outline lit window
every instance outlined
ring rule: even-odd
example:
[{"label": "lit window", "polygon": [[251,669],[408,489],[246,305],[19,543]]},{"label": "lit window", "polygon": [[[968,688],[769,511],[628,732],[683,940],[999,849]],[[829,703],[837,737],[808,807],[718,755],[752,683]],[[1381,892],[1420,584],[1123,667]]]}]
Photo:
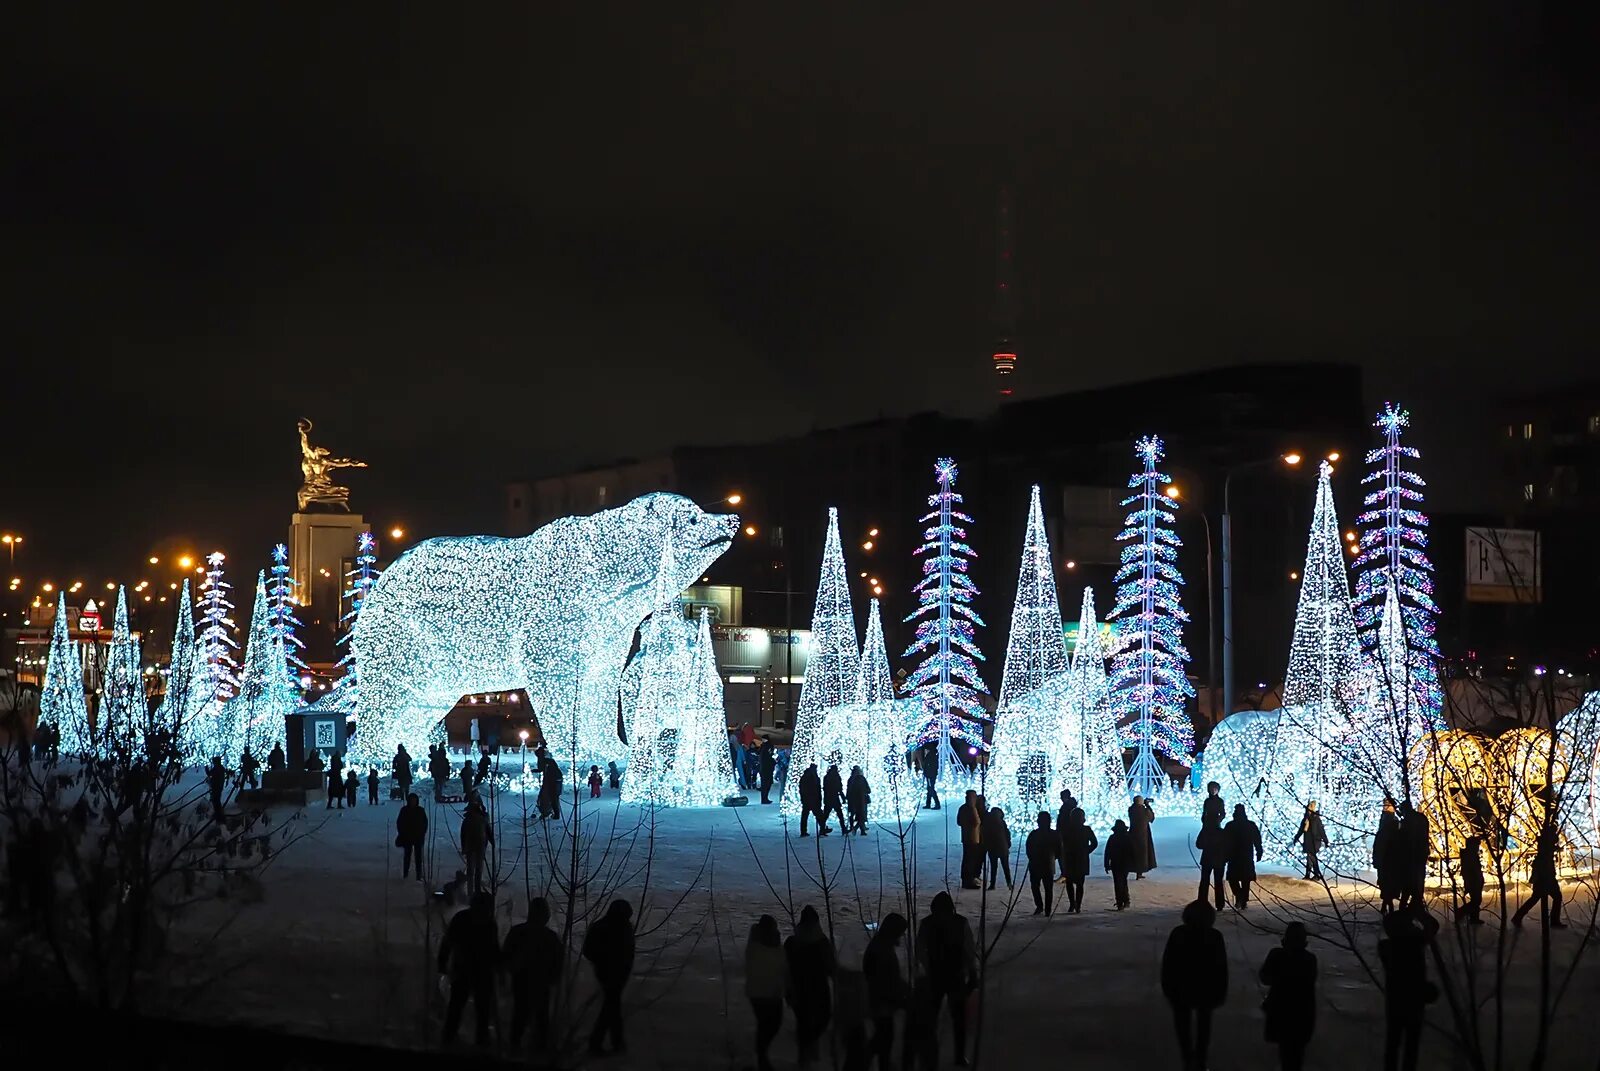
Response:
[{"label": "lit window", "polygon": [[1522,437],[1526,440],[1531,440],[1534,435],[1534,425],[1531,423],[1525,423],[1522,427]]},{"label": "lit window", "polygon": [[1506,437],[1511,438],[1515,438],[1515,425],[1507,424],[1505,430]]},{"label": "lit window", "polygon": [[1600,415],[1591,415],[1588,419],[1588,431],[1592,434],[1600,434]]},{"label": "lit window", "polygon": [[1525,501],[1533,501],[1535,488],[1533,484],[1529,483],[1523,485],[1523,496]]}]

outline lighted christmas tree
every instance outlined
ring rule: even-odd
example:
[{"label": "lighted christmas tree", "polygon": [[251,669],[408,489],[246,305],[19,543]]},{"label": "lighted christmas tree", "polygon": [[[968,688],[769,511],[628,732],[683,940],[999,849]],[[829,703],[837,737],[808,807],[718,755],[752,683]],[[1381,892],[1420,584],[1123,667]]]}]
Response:
[{"label": "lighted christmas tree", "polygon": [[[657,574],[655,608],[641,629],[637,701],[628,721],[628,770],[622,786],[622,802],[667,806],[674,805],[682,787],[676,764],[684,725],[689,710],[696,706],[701,684],[689,627],[683,616],[679,593],[669,582],[676,572],[670,541],[663,545],[661,564]],[[722,740],[726,751],[725,725]]]},{"label": "lighted christmas tree", "polygon": [[301,625],[293,610],[298,600],[295,591],[296,583],[290,573],[287,546],[281,543],[274,546],[270,580],[267,590],[269,622],[273,634],[283,645],[291,678],[308,669],[300,654],[306,648],[296,631]]},{"label": "lighted christmas tree", "polygon": [[1074,720],[1081,728],[1079,766],[1084,781],[1078,795],[1087,813],[1113,819],[1125,809],[1127,778],[1122,740],[1117,728],[1117,713],[1111,701],[1106,651],[1097,616],[1093,590],[1085,586],[1082,597],[1078,632],[1069,675]]},{"label": "lighted christmas tree", "polygon": [[[1410,422],[1408,412],[1387,403],[1374,424],[1384,437],[1384,445],[1367,453],[1367,464],[1376,466],[1361,482],[1375,487],[1365,495],[1358,523],[1362,528],[1356,567],[1355,621],[1382,700],[1392,707],[1392,722],[1421,721],[1433,728],[1444,728],[1440,715],[1443,699],[1437,671],[1439,652],[1434,634],[1437,606],[1433,598],[1432,564],[1426,554],[1428,518],[1420,509],[1425,484],[1420,476],[1404,467],[1421,456],[1416,449],[1400,441]],[[1404,648],[1404,659],[1396,660],[1380,650],[1380,626],[1392,590],[1396,604],[1396,625]]]},{"label": "lighted christmas tree", "polygon": [[790,771],[783,800],[785,813],[798,813],[798,780],[808,764],[817,760],[816,739],[828,712],[853,698],[860,665],[850,593],[839,532],[837,509],[830,508],[818,590],[814,609],[807,666],[794,721]]},{"label": "lighted christmas tree", "polygon": [[1067,739],[1063,733],[1068,696],[1064,689],[1039,694],[1046,682],[1065,675],[1068,668],[1065,638],[1054,575],[1054,565],[1043,521],[1039,486],[1032,487],[1030,506],[1004,670],[995,717],[994,744],[985,794],[1013,814],[1027,815],[1052,805],[1064,779],[1070,776],[1074,789],[1079,778],[1067,768]]},{"label": "lighted christmas tree", "polygon": [[207,666],[204,652],[197,640],[189,582],[186,578],[181,584],[177,606],[177,619],[165,693],[155,718],[158,727],[170,734],[180,754],[189,757],[197,753],[196,735],[200,721],[213,697],[208,687]]},{"label": "lighted christmas tree", "polygon": [[692,673],[696,682],[694,703],[686,708],[678,739],[676,763],[678,777],[674,780],[681,788],[673,802],[681,806],[711,806],[719,804],[735,792],[735,779],[728,742],[722,678],[717,667],[708,609],[702,607],[692,646]]},{"label": "lighted christmas tree", "polygon": [[224,554],[215,551],[207,557],[208,566],[200,594],[201,620],[199,643],[206,665],[206,676],[211,697],[219,702],[232,698],[238,686],[237,665],[232,653],[238,646],[232,636],[236,626],[228,614],[235,608],[227,598],[231,586],[224,579]]},{"label": "lighted christmas tree", "polygon": [[92,744],[82,662],[76,643],[70,639],[65,594],[59,592],[43,688],[40,697],[40,720],[53,726],[59,734],[57,749],[62,756],[74,756],[90,751]]},{"label": "lighted christmas tree", "polygon": [[259,760],[283,732],[286,720],[299,706],[299,693],[291,682],[283,643],[275,629],[263,572],[259,574],[237,694],[221,708],[222,731],[218,746],[212,753],[224,755],[225,761],[237,761],[247,747]]},{"label": "lighted christmas tree", "polygon": [[971,605],[978,592],[967,571],[974,555],[964,526],[973,519],[961,510],[962,496],[953,489],[959,472],[953,459],[941,458],[934,465],[939,491],[927,499],[931,511],[920,519],[928,526],[917,554],[922,557],[923,577],[914,588],[920,606],[904,620],[918,622],[915,639],[902,656],[923,659],[907,677],[906,686],[923,705],[923,721],[916,734],[915,744],[937,743],[943,776],[954,775],[959,768],[955,745],[958,741],[970,749],[986,749],[982,726],[988,719],[979,696],[988,693],[975,661],[983,659],[974,630],[984,624]]},{"label": "lighted christmas tree", "polygon": [[1130,477],[1128,487],[1137,491],[1121,503],[1132,508],[1117,539],[1129,544],[1122,549],[1120,567],[1115,576],[1117,600],[1109,618],[1116,623],[1116,650],[1113,660],[1110,685],[1113,707],[1125,729],[1124,743],[1138,750],[1127,780],[1132,793],[1148,796],[1168,780],[1156,757],[1157,752],[1186,767],[1193,765],[1193,728],[1186,710],[1186,700],[1195,694],[1183,668],[1190,657],[1182,641],[1182,628],[1189,618],[1181,603],[1182,576],[1177,566],[1177,548],[1182,545],[1172,528],[1178,503],[1164,491],[1172,480],[1157,468],[1165,453],[1160,439],[1152,436],[1137,441],[1136,452],[1144,467]]},{"label": "lighted christmas tree", "polygon": [[869,821],[910,820],[923,797],[920,777],[913,778],[907,765],[908,734],[921,703],[895,698],[878,599],[871,599],[854,695],[851,701],[828,711],[817,739],[818,766],[825,769],[827,762],[836,762],[847,778],[853,766],[860,766],[870,785]]},{"label": "lighted christmas tree", "polygon": [[141,664],[140,644],[131,633],[125,588],[119,586],[110,648],[107,657],[97,721],[96,737],[101,753],[108,753],[114,749],[135,750],[140,748],[149,729],[149,710]]}]

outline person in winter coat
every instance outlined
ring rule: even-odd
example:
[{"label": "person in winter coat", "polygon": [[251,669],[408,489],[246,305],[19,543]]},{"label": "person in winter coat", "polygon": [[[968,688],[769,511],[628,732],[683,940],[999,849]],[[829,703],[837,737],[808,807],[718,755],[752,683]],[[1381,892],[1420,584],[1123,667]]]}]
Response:
[{"label": "person in winter coat", "polygon": [[1427,978],[1427,949],[1439,929],[1439,924],[1422,904],[1415,907],[1401,906],[1383,918],[1384,938],[1379,941],[1378,950],[1385,977],[1385,1071],[1416,1071],[1426,1004],[1437,1000],[1438,990]]},{"label": "person in winter coat", "polygon": [[369,805],[375,805],[379,803],[379,773],[375,766],[369,768],[367,777],[368,797],[368,801]]},{"label": "person in winter coat", "polygon": [[1220,821],[1214,823],[1205,821],[1196,837],[1196,846],[1200,853],[1200,877],[1197,898],[1204,899],[1212,892],[1216,910],[1221,911],[1225,902],[1225,868],[1230,852],[1230,841]]},{"label": "person in winter coat", "polygon": [[845,830],[847,834],[853,832],[865,835],[867,831],[866,819],[870,798],[870,786],[860,766],[852,766],[851,774],[846,784],[846,802],[849,822]]},{"label": "person in winter coat", "polygon": [[449,1046],[455,1039],[468,997],[473,1000],[476,1030],[476,1043],[480,1046],[488,1045],[490,1024],[496,1016],[494,977],[499,955],[498,935],[493,896],[488,893],[478,893],[473,896],[469,907],[459,912],[451,919],[441,943],[438,955],[438,971],[450,978],[450,993],[443,1030],[443,1043]]},{"label": "person in winter coat", "polygon": [[281,742],[276,742],[269,754],[267,767],[269,772],[276,773],[284,770],[286,766],[286,757]]},{"label": "person in winter coat", "polygon": [[1220,794],[1221,784],[1215,781],[1210,781],[1206,786],[1207,796],[1202,805],[1201,822],[1203,827],[1209,825],[1220,828],[1225,823],[1226,805]]},{"label": "person in winter coat", "polygon": [[988,887],[993,890],[1003,869],[1008,889],[1014,886],[1009,864],[1011,848],[1011,836],[1002,807],[997,806],[985,810],[982,821],[981,842],[988,861]]},{"label": "person in winter coat", "polygon": [[801,808],[800,837],[807,837],[807,819],[815,815],[817,823],[817,836],[825,836],[829,833],[822,805],[823,797],[821,780],[814,762],[809,764],[801,776],[798,785],[798,794]]},{"label": "person in winter coat", "polygon": [[482,890],[487,849],[493,842],[492,830],[486,811],[476,795],[470,797],[459,828],[459,839],[471,890],[475,893]]},{"label": "person in winter coat", "polygon": [[257,774],[260,764],[247,746],[240,759],[240,788],[247,786],[253,790],[259,787]]},{"label": "person in winter coat", "polygon": [[623,1029],[622,994],[633,970],[635,941],[631,904],[621,899],[611,901],[604,917],[592,925],[586,934],[581,955],[591,963],[602,995],[602,1006],[589,1038],[589,1051],[594,1055],[605,1054],[604,1041],[609,1037],[614,1052],[623,1052],[626,1048]]},{"label": "person in winter coat", "polygon": [[477,769],[476,764],[469,758],[464,761],[459,773],[463,797],[468,797],[472,794],[475,776]]},{"label": "person in winter coat", "polygon": [[[1090,869],[1090,857],[1099,846],[1096,833],[1086,824],[1084,810],[1075,806],[1065,820],[1065,826],[1057,830],[1060,842],[1060,856],[1070,913],[1081,913],[1085,882]],[[1124,871],[1124,888],[1126,880]]]},{"label": "person in winter coat", "polygon": [[1113,831],[1107,839],[1103,856],[1104,868],[1113,878],[1116,909],[1120,911],[1130,906],[1128,875],[1133,863],[1133,849],[1127,824],[1119,818],[1114,824]]},{"label": "person in winter coat", "polygon": [[925,782],[925,796],[922,808],[940,810],[941,804],[937,791],[937,781],[939,769],[939,757],[936,747],[928,745],[921,750],[919,761],[920,772]]},{"label": "person in winter coat", "polygon": [[756,1028],[755,1039],[757,1071],[772,1071],[769,1053],[770,1045],[781,1028],[788,975],[787,961],[778,925],[772,915],[763,915],[751,928],[745,951],[745,992],[755,1018]]},{"label": "person in winter coat", "polygon": [[1227,846],[1226,874],[1236,909],[1246,909],[1250,898],[1250,886],[1256,878],[1256,865],[1263,857],[1261,832],[1257,824],[1248,819],[1244,804],[1235,804],[1233,818],[1223,830]]},{"label": "person in winter coat", "polygon": [[420,805],[418,796],[411,792],[397,817],[396,824],[397,834],[395,844],[403,849],[403,866],[402,877],[409,876],[414,861],[417,881],[424,881],[423,864],[423,847],[428,826],[427,814]]},{"label": "person in winter coat", "polygon": [[1399,861],[1401,831],[1399,818],[1393,798],[1386,796],[1383,802],[1378,828],[1374,836],[1372,846],[1372,863],[1376,873],[1380,896],[1382,914],[1387,914],[1393,910],[1401,892],[1401,868]]},{"label": "person in winter coat", "polygon": [[600,798],[604,780],[600,770],[598,764],[593,764],[590,769],[588,779],[589,791],[589,798],[594,799]]},{"label": "person in winter coat", "polygon": [[1036,907],[1034,914],[1051,914],[1052,908],[1055,864],[1061,850],[1061,837],[1052,829],[1049,811],[1040,811],[1037,816],[1035,830],[1029,833],[1024,845],[1028,868],[1028,877],[1032,894]]},{"label": "person in winter coat", "polygon": [[[1073,811],[1077,809],[1078,805],[1070,790],[1063,790],[1059,795],[1061,806],[1057,813],[1055,827],[1058,833],[1063,833],[1068,828]],[[1061,869],[1061,881],[1067,881],[1067,868],[1065,854],[1060,857]]]},{"label": "person in winter coat", "polygon": [[1425,889],[1428,861],[1431,849],[1429,821],[1426,815],[1412,807],[1409,802],[1403,802],[1397,809],[1400,815],[1400,835],[1396,855],[1400,873],[1400,894],[1399,907],[1406,908],[1422,905],[1425,901]]},{"label": "person in winter coat", "polygon": [[609,761],[607,765],[607,770],[609,786],[613,791],[620,790],[621,772],[614,761]]},{"label": "person in winter coat", "polygon": [[508,929],[502,950],[501,966],[510,978],[513,1001],[509,1040],[513,1047],[520,1045],[523,1034],[531,1019],[535,1049],[550,1042],[550,1012],[552,995],[560,984],[566,953],[560,938],[549,926],[550,908],[546,898],[536,897],[529,902],[529,919]]},{"label": "person in winter coat", "polygon": [[1535,853],[1530,876],[1530,894],[1511,918],[1513,925],[1521,927],[1524,919],[1534,906],[1549,902],[1548,915],[1551,928],[1565,928],[1566,924],[1562,920],[1563,899],[1557,871],[1556,856],[1559,846],[1559,827],[1550,821],[1538,834]]},{"label": "person in winter coat", "polygon": [[978,803],[978,793],[974,790],[967,790],[964,803],[957,809],[956,822],[961,832],[962,848],[960,875],[963,888],[974,889],[979,887],[983,861],[981,814]]},{"label": "person in winter coat", "polygon": [[1153,807],[1141,796],[1135,796],[1129,808],[1129,828],[1131,843],[1131,868],[1139,881],[1149,871],[1157,868],[1157,864],[1153,841],[1152,824],[1155,818]]},{"label": "person in winter coat", "polygon": [[[206,779],[213,821],[221,822],[224,811],[223,796],[227,783],[227,772],[219,756],[214,756],[210,765],[206,770]],[[330,807],[333,794],[330,790]]]},{"label": "person in winter coat", "polygon": [[1305,856],[1305,869],[1304,880],[1322,880],[1323,876],[1318,861],[1319,851],[1329,843],[1324,824],[1318,811],[1318,802],[1314,800],[1308,802],[1301,822],[1297,832],[1291,843],[1291,848],[1297,844],[1303,845]]},{"label": "person in winter coat", "polygon": [[562,799],[564,791],[564,772],[560,763],[545,750],[541,760],[542,777],[541,784],[541,793],[544,799],[544,806],[548,808],[548,817],[553,820],[560,821],[562,817]]},{"label": "person in winter coat", "polygon": [[480,751],[480,758],[478,762],[474,777],[474,784],[481,784],[488,780],[491,768],[491,759],[487,748]]},{"label": "person in winter coat", "polygon": [[401,798],[408,796],[413,779],[412,760],[404,745],[400,744],[397,748],[392,764],[392,780]]},{"label": "person in winter coat", "polygon": [[1456,908],[1455,917],[1457,922],[1465,921],[1473,925],[1482,925],[1481,911],[1485,881],[1481,855],[1482,838],[1475,834],[1466,838],[1458,859],[1458,871],[1467,900]]},{"label": "person in winter coat", "polygon": [[911,995],[910,988],[901,970],[897,947],[909,928],[908,921],[900,914],[892,912],[884,917],[865,949],[862,968],[867,988],[869,1012],[873,1025],[868,1064],[873,1058],[878,1061],[880,1071],[892,1071],[892,1058],[896,1013],[907,1006]]},{"label": "person in winter coat", "polygon": [[345,799],[349,807],[354,808],[357,804],[360,787],[360,780],[354,768],[347,770],[344,787]]},{"label": "person in winter coat", "polygon": [[429,744],[430,750],[428,766],[430,777],[433,783],[435,802],[442,802],[450,775],[450,766],[448,757],[443,747]]},{"label": "person in winter coat", "polygon": [[1304,1055],[1314,1031],[1318,966],[1316,956],[1307,950],[1307,934],[1302,922],[1290,922],[1285,930],[1280,947],[1270,950],[1259,971],[1259,982],[1269,988],[1263,1007],[1265,1014],[1265,1040],[1278,1045],[1281,1068],[1285,1071],[1300,1071],[1304,1063]]},{"label": "person in winter coat", "polygon": [[1225,1001],[1227,989],[1227,956],[1223,935],[1214,928],[1216,912],[1206,900],[1196,900],[1185,907],[1182,913],[1182,924],[1172,930],[1164,952],[1161,968],[1162,991],[1173,1010],[1175,1029],[1183,1067],[1187,1071],[1202,1071],[1206,1069],[1213,1011]]},{"label": "person in winter coat", "polygon": [[776,751],[769,738],[763,738],[760,746],[758,770],[760,792],[762,805],[771,804],[770,795],[775,781],[777,764]]},{"label": "person in winter coat", "polygon": [[809,905],[802,910],[795,932],[785,943],[785,955],[788,968],[788,998],[795,1017],[799,1060],[801,1064],[810,1064],[818,1058],[819,1040],[831,1019],[832,1005],[831,982],[836,970],[836,957],[834,947],[821,926],[817,912]]},{"label": "person in winter coat", "polygon": [[823,788],[824,798],[821,822],[825,823],[829,815],[836,815],[842,833],[848,834],[849,828],[843,809],[844,788],[842,776],[836,763],[830,763],[823,778]]},{"label": "person in winter coat", "polygon": [[337,801],[338,809],[344,809],[345,789],[339,772],[330,766],[326,774],[327,794],[327,809],[331,809]]},{"label": "person in winter coat", "polygon": [[[921,1037],[916,1037],[916,1049],[937,1054],[937,1016],[941,1003],[948,1002],[957,1066],[966,1066],[966,1008],[968,996],[976,986],[978,961],[975,940],[968,920],[956,912],[954,902],[947,892],[939,892],[931,900],[930,913],[919,924],[916,939],[919,980],[917,999],[921,1006],[912,1009]],[[908,1029],[908,1045],[913,1045],[912,1031]],[[925,1063],[930,1068],[936,1065],[936,1061]]]}]

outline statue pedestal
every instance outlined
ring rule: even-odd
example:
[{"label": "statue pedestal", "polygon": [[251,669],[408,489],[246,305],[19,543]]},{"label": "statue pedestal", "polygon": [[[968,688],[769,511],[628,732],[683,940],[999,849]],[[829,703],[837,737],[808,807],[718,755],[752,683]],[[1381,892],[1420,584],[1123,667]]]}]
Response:
[{"label": "statue pedestal", "polygon": [[297,585],[296,594],[301,608],[298,615],[307,627],[316,623],[336,629],[339,620],[347,609],[343,595],[346,588],[346,575],[354,566],[358,538],[368,527],[362,515],[343,512],[296,512],[292,518],[289,537],[291,575]]}]

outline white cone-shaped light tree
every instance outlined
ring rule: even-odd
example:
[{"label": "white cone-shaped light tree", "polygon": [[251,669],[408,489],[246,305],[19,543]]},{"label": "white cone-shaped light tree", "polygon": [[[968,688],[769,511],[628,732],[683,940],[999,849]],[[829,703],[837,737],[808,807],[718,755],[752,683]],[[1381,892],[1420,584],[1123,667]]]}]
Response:
[{"label": "white cone-shaped light tree", "polygon": [[1172,529],[1178,503],[1165,492],[1172,479],[1157,468],[1164,455],[1161,439],[1149,435],[1135,445],[1143,469],[1131,475],[1128,486],[1136,492],[1121,503],[1132,508],[1117,539],[1127,543],[1121,553],[1116,604],[1109,617],[1116,623],[1116,650],[1111,671],[1111,697],[1124,731],[1124,742],[1138,751],[1128,777],[1129,792],[1148,797],[1168,780],[1156,757],[1159,753],[1186,767],[1193,765],[1193,729],[1185,701],[1195,693],[1183,668],[1190,657],[1182,641],[1182,628],[1189,618],[1181,603],[1182,576],[1177,566],[1177,548],[1182,544]]},{"label": "white cone-shaped light tree", "polygon": [[[657,579],[654,611],[641,629],[637,702],[628,723],[628,769],[622,785],[622,802],[666,806],[674,806],[685,787],[677,764],[687,712],[696,706],[701,685],[691,640],[691,628],[684,619],[679,594],[669,581],[676,571],[670,542],[664,544]],[[723,749],[726,753],[725,725],[722,731]]]},{"label": "white cone-shaped light tree", "polygon": [[1083,780],[1078,796],[1087,814],[1113,819],[1126,809],[1127,774],[1122,740],[1118,731],[1116,710],[1111,700],[1106,648],[1097,617],[1093,589],[1085,586],[1081,602],[1078,635],[1069,673],[1072,708],[1067,721],[1081,727],[1079,762]]},{"label": "white cone-shaped light tree", "polygon": [[870,601],[867,626],[853,700],[828,711],[817,739],[816,760],[821,768],[834,761],[846,777],[858,765],[871,786],[868,819],[880,821],[912,817],[918,800],[906,762],[910,712],[921,707],[915,700],[896,700],[877,598]]},{"label": "white cone-shaped light tree", "polygon": [[830,710],[848,702],[854,697],[859,669],[859,658],[850,593],[839,532],[837,508],[830,508],[818,592],[814,609],[806,673],[795,715],[790,765],[782,806],[784,813],[799,813],[798,781],[808,764],[817,760],[817,737]]},{"label": "white cone-shaped light tree", "polygon": [[[1002,682],[996,709],[993,752],[985,785],[986,795],[1023,823],[1040,809],[1052,808],[1061,787],[1077,787],[1081,771],[1078,749],[1082,737],[1081,726],[1070,726],[1071,700],[1065,677],[1068,669],[1067,652],[1051,553],[1043,521],[1039,486],[1031,488],[1030,506]],[[1040,690],[1059,677],[1061,687]]]},{"label": "white cone-shaped light tree", "polygon": [[149,710],[141,663],[140,645],[131,633],[125,587],[119,587],[110,649],[108,653],[98,714],[96,735],[99,749],[103,754],[115,749],[140,749],[149,728]]},{"label": "white cone-shaped light tree", "polygon": [[208,566],[200,594],[201,623],[199,641],[205,659],[212,698],[220,702],[232,697],[237,687],[237,665],[232,652],[239,647],[233,636],[236,626],[229,615],[234,608],[227,595],[231,587],[224,578],[224,554],[215,552],[207,557]]},{"label": "white cone-shaped light tree", "polygon": [[968,768],[958,760],[956,748],[986,750],[983,725],[988,719],[979,696],[988,692],[975,663],[983,658],[976,641],[975,629],[984,623],[971,605],[979,591],[968,574],[970,558],[975,557],[964,526],[973,521],[961,508],[963,497],[953,489],[959,472],[952,458],[939,458],[934,467],[939,490],[927,499],[931,511],[920,519],[927,527],[917,554],[922,557],[922,578],[915,587],[920,606],[904,620],[917,622],[916,637],[903,656],[922,658],[905,683],[924,708],[914,744],[938,746],[941,782],[961,777]]},{"label": "white cone-shaped light tree", "polygon": [[40,698],[40,716],[42,721],[53,726],[59,735],[57,749],[61,755],[74,756],[90,751],[92,747],[88,709],[84,685],[83,663],[76,644],[70,638],[64,593],[59,593],[49,652],[44,684]]},{"label": "white cone-shaped light tree", "polygon": [[679,727],[673,783],[676,789],[670,802],[678,806],[717,806],[735,791],[735,780],[728,743],[723,683],[717,667],[710,622],[710,610],[702,608],[690,653],[694,701],[683,709],[683,719]]},{"label": "white cone-shaped light tree", "polygon": [[283,735],[287,718],[299,705],[299,693],[292,684],[281,634],[276,633],[263,573],[258,579],[238,691],[223,707],[221,720],[225,728],[223,750],[212,752],[223,755],[226,762],[236,762],[247,748],[258,760]]}]

